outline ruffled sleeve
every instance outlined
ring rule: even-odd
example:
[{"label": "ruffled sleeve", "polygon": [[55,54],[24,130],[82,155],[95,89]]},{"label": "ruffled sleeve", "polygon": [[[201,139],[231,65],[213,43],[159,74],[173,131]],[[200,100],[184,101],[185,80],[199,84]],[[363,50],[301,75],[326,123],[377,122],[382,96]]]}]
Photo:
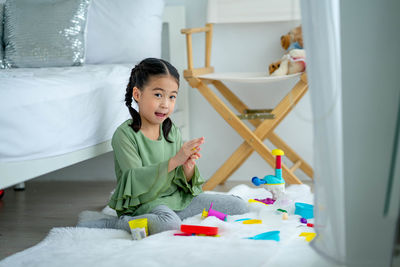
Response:
[{"label": "ruffled sleeve", "polygon": [[109,206],[117,211],[118,216],[125,213],[133,213],[137,209],[138,205],[149,202],[157,198],[161,192],[165,191],[170,186],[175,174],[174,170],[168,173],[168,165],[169,159],[153,165],[146,166],[142,166],[142,160],[138,152],[138,148],[134,139],[130,139],[122,130],[117,130],[114,135],[112,141],[112,145],[114,152],[115,164],[118,164],[120,173],[116,173],[118,178],[116,189],[109,202]]},{"label": "ruffled sleeve", "polygon": [[200,173],[197,167],[198,166],[195,166],[195,170],[192,178],[188,183],[182,167],[183,166],[179,166],[176,170],[174,180],[173,178],[173,183],[174,183],[186,193],[190,193],[194,196],[196,196],[203,192],[202,187],[203,182],[204,184],[204,180],[200,175]]}]

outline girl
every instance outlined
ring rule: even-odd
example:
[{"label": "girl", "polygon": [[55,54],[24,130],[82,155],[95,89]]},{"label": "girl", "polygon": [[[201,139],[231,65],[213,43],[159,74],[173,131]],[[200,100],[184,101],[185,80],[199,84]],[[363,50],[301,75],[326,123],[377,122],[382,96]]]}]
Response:
[{"label": "girl", "polygon": [[[133,68],[125,94],[125,102],[132,117],[117,128],[112,138],[117,186],[109,202],[109,206],[115,209],[119,218],[112,218],[80,223],[78,226],[101,228],[115,228],[130,231],[128,222],[134,219],[147,218],[149,234],[153,234],[167,230],[178,230],[183,219],[201,213],[204,208],[208,209],[212,201],[214,209],[230,215],[247,213],[247,204],[241,199],[234,196],[210,194],[203,194],[201,186],[204,182],[195,163],[196,159],[200,158],[200,146],[205,142],[203,137],[194,139],[182,144],[182,139],[178,128],[174,125],[169,117],[173,112],[179,89],[179,73],[170,63],[161,59],[147,58]],[[132,107],[133,99],[138,104],[139,113]]]}]

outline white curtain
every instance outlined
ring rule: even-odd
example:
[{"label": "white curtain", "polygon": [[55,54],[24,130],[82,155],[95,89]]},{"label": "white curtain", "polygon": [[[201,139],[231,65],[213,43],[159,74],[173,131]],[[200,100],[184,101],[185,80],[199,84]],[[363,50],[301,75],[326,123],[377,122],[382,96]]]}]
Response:
[{"label": "white curtain", "polygon": [[315,230],[319,236],[310,244],[318,253],[338,263],[344,263],[346,259],[344,193],[343,154],[342,130],[341,85],[341,69],[339,0],[301,0],[301,10],[304,42],[307,55],[307,70],[314,121],[314,147],[315,157],[314,161],[315,177]]}]

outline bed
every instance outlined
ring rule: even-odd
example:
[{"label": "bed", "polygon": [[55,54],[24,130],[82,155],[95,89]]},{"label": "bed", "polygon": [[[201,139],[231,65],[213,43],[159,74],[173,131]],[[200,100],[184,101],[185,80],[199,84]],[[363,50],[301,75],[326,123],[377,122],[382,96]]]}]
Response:
[{"label": "bed", "polygon": [[[111,61],[100,63],[93,59],[94,52],[87,53],[87,59],[92,56],[92,62],[81,66],[67,67],[19,68],[0,70],[0,126],[0,189],[15,185],[44,174],[103,154],[112,150],[110,140],[114,131],[119,124],[129,118],[129,114],[124,104],[124,92],[131,69],[137,61],[130,63],[117,63]],[[162,17],[152,16],[159,20],[160,36],[146,42],[162,40],[162,45],[136,56],[141,59],[148,56],[161,57],[172,62],[181,71],[184,65],[184,39],[178,31],[185,26],[185,12],[183,6],[165,6],[164,1],[155,1],[162,4]],[[173,118],[173,120],[181,129],[184,139],[189,137],[187,93],[183,85]],[[88,35],[92,27],[89,23],[96,13],[103,12],[100,8],[108,4],[103,0],[95,0],[97,6],[89,7]],[[147,35],[154,36],[150,29],[137,27],[135,35],[145,39]],[[146,12],[154,12],[154,8],[146,8],[146,1],[134,1],[144,6],[142,16],[146,16]],[[98,41],[93,47],[101,46]],[[89,50],[87,41],[85,50]]]}]

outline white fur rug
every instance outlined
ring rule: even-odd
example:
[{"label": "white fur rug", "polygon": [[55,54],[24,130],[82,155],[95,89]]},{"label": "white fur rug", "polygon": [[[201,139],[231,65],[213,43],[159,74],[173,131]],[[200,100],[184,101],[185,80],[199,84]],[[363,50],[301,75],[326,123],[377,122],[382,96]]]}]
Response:
[{"label": "white fur rug", "polygon": [[[185,236],[174,236],[175,231],[169,231],[150,236],[140,241],[133,241],[129,233],[122,230],[77,228],[72,227],[62,228],[53,228],[45,239],[36,245],[6,258],[0,262],[0,266],[66,266],[119,266],[199,266],[203,267],[220,266],[330,266],[327,262],[313,251],[303,237],[299,237],[300,232],[313,232],[313,228],[305,227],[299,220],[300,216],[293,214],[295,202],[313,203],[313,197],[308,186],[304,185],[292,185],[287,188],[286,197],[294,202],[290,206],[280,207],[278,202],[269,206],[259,203],[248,203],[251,211],[243,215],[229,216],[227,223],[212,216],[202,220],[200,214],[184,220],[183,224],[188,224],[219,227],[219,237]],[[264,188],[253,189],[245,185],[239,185],[227,193],[239,196],[246,200],[250,199],[272,197]],[[280,231],[280,241],[244,239],[261,233],[275,230]],[[234,221],[243,218],[261,219],[263,224],[244,224]],[[91,219],[96,216],[107,216],[94,212],[83,212],[80,220]],[[282,215],[277,212],[277,208],[286,208],[289,212],[289,220],[282,220]],[[106,208],[103,212],[109,216],[115,214]]]}]

